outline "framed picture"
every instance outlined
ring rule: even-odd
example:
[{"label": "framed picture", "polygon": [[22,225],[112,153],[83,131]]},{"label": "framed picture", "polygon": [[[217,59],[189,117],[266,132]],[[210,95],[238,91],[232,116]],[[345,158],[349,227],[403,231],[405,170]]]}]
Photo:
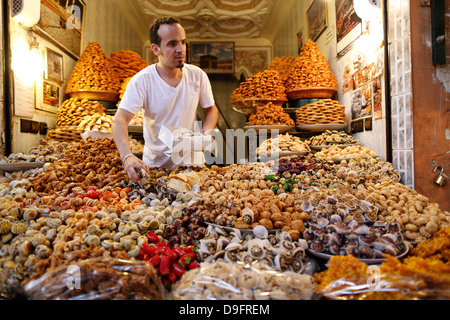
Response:
[{"label": "framed picture", "polygon": [[351,133],[356,133],[363,132],[364,130],[364,119],[359,119],[351,122]]},{"label": "framed picture", "polygon": [[325,30],[328,26],[327,5],[326,0],[314,0],[307,12],[308,35],[311,40],[316,41]]},{"label": "framed picture", "polygon": [[36,27],[36,33],[50,41],[65,53],[77,60],[83,51],[82,47],[84,30],[85,10],[86,5],[84,0],[41,0],[40,7],[40,19]]},{"label": "framed picture", "polygon": [[45,63],[46,61],[45,70],[45,79],[57,82],[57,83],[61,84],[64,82],[63,63],[63,56],[60,54],[48,48],[46,50],[46,58]]},{"label": "framed picture", "polygon": [[45,105],[58,108],[59,107],[60,93],[60,88],[56,85],[52,84],[48,82],[44,81],[43,84],[43,102]]},{"label": "framed picture", "polygon": [[206,73],[215,74],[230,74],[234,73],[234,42],[193,42],[190,44],[189,57],[189,63],[197,66],[204,70]]},{"label": "framed picture", "polygon": [[375,78],[372,84],[373,86],[373,114],[374,120],[377,120],[382,118],[382,101],[383,95],[381,84],[381,77]]},{"label": "framed picture", "polygon": [[337,56],[340,57],[346,54],[350,49],[352,44],[362,33],[362,20],[358,16],[355,11],[353,5],[353,0],[335,0],[336,14],[336,27],[337,49]]}]

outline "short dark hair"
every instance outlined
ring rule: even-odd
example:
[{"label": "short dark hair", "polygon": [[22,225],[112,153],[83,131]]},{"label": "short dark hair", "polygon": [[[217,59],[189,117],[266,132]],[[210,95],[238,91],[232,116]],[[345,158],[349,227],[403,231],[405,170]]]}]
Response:
[{"label": "short dark hair", "polygon": [[175,24],[181,24],[179,19],[175,17],[161,17],[156,19],[150,27],[150,32],[149,30],[151,44],[155,44],[159,46],[161,45],[161,38],[158,33],[160,26],[164,24],[172,25]]}]

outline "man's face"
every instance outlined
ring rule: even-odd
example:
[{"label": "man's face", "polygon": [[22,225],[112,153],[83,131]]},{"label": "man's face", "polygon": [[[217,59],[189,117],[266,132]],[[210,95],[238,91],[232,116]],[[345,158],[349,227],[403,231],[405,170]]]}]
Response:
[{"label": "man's face", "polygon": [[159,56],[160,60],[165,66],[173,68],[183,68],[186,58],[186,36],[184,28],[180,24],[167,25],[169,24],[164,24],[160,26],[160,27],[158,32],[161,38],[161,45],[157,49],[155,53]]}]

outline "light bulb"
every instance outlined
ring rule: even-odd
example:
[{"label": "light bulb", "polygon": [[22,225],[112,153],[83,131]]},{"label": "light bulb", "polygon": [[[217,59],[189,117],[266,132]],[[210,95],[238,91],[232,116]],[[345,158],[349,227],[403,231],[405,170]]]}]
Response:
[{"label": "light bulb", "polygon": [[43,65],[42,56],[37,46],[30,49],[30,45],[24,41],[19,41],[14,48],[12,52],[12,68],[15,74],[20,80],[26,84],[31,85],[34,81],[39,80],[42,74],[43,69]]},{"label": "light bulb", "polygon": [[43,70],[43,66],[42,55],[38,47],[33,47],[30,51],[30,73],[34,79],[38,80],[42,74]]},{"label": "light bulb", "polygon": [[381,9],[380,11],[381,5],[380,0],[354,0],[353,3],[354,9],[356,13],[362,20],[369,21],[375,20],[380,13],[381,15]]}]

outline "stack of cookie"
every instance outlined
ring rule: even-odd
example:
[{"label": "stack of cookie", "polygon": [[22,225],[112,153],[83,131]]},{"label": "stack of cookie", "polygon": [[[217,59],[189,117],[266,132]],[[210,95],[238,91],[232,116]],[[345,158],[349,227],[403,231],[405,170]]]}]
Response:
[{"label": "stack of cookie", "polygon": [[296,126],[314,124],[346,124],[345,113],[345,106],[341,104],[337,101],[329,99],[322,99],[307,105],[300,108],[296,111]]}]

